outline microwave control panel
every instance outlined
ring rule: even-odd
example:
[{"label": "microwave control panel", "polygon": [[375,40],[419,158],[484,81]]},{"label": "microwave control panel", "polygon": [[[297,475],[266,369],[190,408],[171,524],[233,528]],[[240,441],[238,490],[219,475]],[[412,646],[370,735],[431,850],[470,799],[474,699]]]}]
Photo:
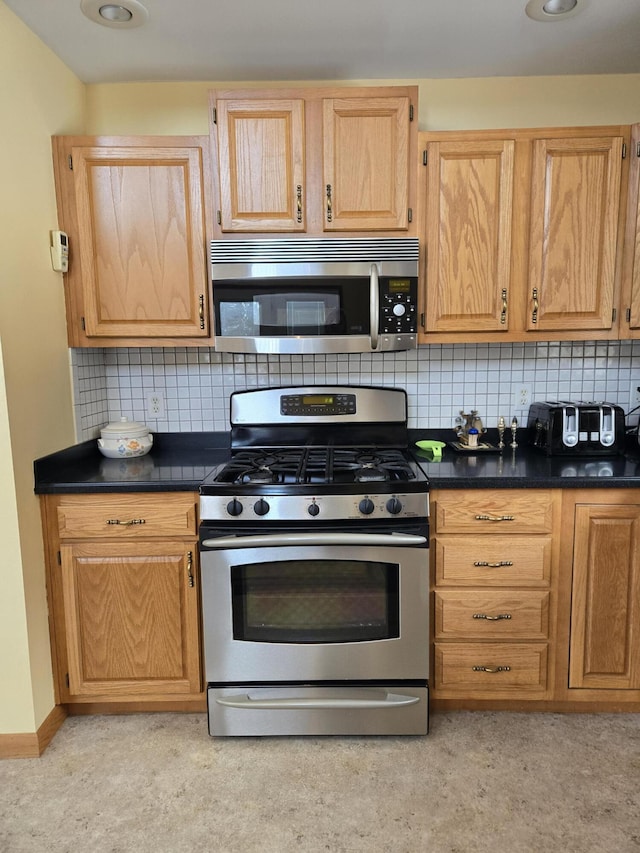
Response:
[{"label": "microwave control panel", "polygon": [[380,332],[386,334],[415,334],[417,330],[417,279],[409,277],[405,278],[389,278],[380,281]]}]

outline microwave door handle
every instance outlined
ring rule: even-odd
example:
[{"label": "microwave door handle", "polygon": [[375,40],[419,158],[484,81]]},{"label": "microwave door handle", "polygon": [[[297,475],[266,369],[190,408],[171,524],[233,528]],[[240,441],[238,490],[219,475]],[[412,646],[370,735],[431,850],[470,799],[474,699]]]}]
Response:
[{"label": "microwave door handle", "polygon": [[376,264],[372,264],[370,270],[370,327],[371,349],[375,351],[378,347],[379,315],[379,285],[378,268]]}]

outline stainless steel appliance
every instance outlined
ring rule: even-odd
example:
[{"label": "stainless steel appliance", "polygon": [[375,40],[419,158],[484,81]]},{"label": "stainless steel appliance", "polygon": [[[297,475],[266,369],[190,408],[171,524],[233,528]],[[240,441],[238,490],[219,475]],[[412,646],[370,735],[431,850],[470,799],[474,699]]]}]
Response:
[{"label": "stainless steel appliance", "polygon": [[313,239],[294,239],[218,240],[210,243],[215,325],[215,348],[220,351],[254,353],[332,353],[404,350],[416,347],[417,326],[418,240],[414,238],[383,238]]},{"label": "stainless steel appliance", "polygon": [[383,388],[310,386],[238,392],[231,397],[232,459],[208,475],[200,489],[203,631],[210,734],[215,735],[328,734],[426,734],[428,730],[429,624],[428,589],[428,478],[407,451],[406,392]]},{"label": "stainless steel appliance", "polygon": [[530,445],[550,455],[572,456],[607,455],[616,455],[624,450],[625,432],[625,418],[623,409],[617,405],[604,402],[593,402],[545,401],[531,404],[528,416],[528,436]]}]

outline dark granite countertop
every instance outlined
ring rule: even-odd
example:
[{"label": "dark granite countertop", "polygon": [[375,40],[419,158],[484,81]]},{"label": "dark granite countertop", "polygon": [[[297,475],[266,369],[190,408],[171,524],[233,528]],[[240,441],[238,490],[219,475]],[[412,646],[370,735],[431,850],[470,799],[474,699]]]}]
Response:
[{"label": "dark granite countertop", "polygon": [[146,456],[124,459],[108,459],[100,453],[95,440],[89,440],[36,460],[34,464],[35,492],[39,494],[141,491],[197,491],[201,482],[214,467],[228,459],[230,455],[230,438],[227,432],[204,432],[200,433],[154,433],[154,445]]},{"label": "dark granite countertop", "polygon": [[[111,460],[101,455],[93,439],[38,459],[34,464],[36,494],[153,491],[197,491],[201,482],[214,467],[230,457],[229,434],[224,432],[197,433],[155,433],[152,451],[144,457]],[[558,488],[613,487],[640,488],[640,450],[635,436],[629,440],[625,453],[614,456],[592,457],[549,457],[526,446],[525,432],[517,437],[519,445],[514,451],[508,446],[501,452],[459,452],[446,445],[441,461],[435,462],[413,445],[416,440],[427,438],[451,442],[455,437],[451,430],[410,430],[411,448],[430,479],[431,488]],[[486,440],[497,445],[497,437],[488,431]]]},{"label": "dark granite countertop", "polygon": [[[432,488],[462,489],[475,488],[640,488],[640,449],[635,435],[628,439],[624,453],[611,456],[551,456],[527,446],[526,430],[519,430],[517,436],[518,447],[512,450],[509,444],[500,452],[478,451],[457,451],[449,445],[455,442],[454,431],[410,430],[410,438],[414,454],[429,477]],[[447,442],[441,461],[431,461],[429,455],[413,445],[419,439],[439,439]],[[489,430],[483,440],[497,447],[498,439],[496,430]],[[504,440],[510,443],[510,433]]]}]

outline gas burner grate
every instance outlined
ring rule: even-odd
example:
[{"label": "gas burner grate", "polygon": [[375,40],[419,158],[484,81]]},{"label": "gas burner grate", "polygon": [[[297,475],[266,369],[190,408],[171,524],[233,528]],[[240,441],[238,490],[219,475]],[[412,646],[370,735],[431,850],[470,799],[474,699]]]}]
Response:
[{"label": "gas burner grate", "polygon": [[323,447],[283,449],[279,450],[245,449],[236,452],[231,461],[216,477],[216,482],[234,484],[317,484],[371,482],[405,482],[415,479],[415,475],[403,451],[397,449],[379,448],[335,448]]}]

